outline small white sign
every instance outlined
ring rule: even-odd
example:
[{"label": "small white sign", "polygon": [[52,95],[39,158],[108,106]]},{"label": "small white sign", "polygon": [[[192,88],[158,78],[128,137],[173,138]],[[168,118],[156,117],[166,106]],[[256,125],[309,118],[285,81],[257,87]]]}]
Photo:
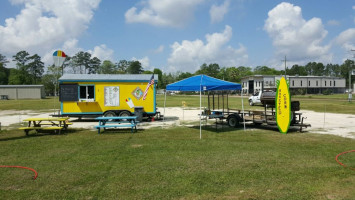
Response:
[{"label": "small white sign", "polygon": [[134,104],[131,98],[127,98],[126,101],[126,102],[130,108],[133,108],[134,106]]},{"label": "small white sign", "polygon": [[104,106],[119,106],[119,87],[117,86],[107,86],[109,87],[104,87]]}]

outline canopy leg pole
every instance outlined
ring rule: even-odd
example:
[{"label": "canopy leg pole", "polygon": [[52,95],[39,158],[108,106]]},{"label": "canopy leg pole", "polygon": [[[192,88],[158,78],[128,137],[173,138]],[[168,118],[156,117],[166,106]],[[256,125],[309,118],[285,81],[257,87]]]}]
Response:
[{"label": "canopy leg pole", "polygon": [[[163,125],[165,125],[165,114],[166,100],[166,89],[165,91],[164,94],[165,92],[164,104],[164,108],[163,121]],[[162,127],[163,129],[163,126]]]},{"label": "canopy leg pole", "polygon": [[202,92],[201,91],[201,86],[200,89],[200,140],[202,137],[202,132],[201,119],[202,115],[201,108],[201,101],[202,103],[201,96]]},{"label": "canopy leg pole", "polygon": [[242,104],[242,114],[243,112],[242,116],[243,114],[243,118],[244,132],[246,130],[245,123],[244,109],[243,95],[243,90],[241,90],[241,94]]}]

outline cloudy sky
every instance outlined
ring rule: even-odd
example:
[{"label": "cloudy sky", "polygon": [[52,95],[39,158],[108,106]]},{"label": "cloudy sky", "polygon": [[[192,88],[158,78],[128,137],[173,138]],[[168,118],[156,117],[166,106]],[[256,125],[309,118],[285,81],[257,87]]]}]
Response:
[{"label": "cloudy sky", "polygon": [[249,0],[112,0],[0,0],[0,53],[10,58],[19,51],[25,50],[32,54],[38,53],[47,65],[53,64],[52,53],[59,49],[72,56],[79,51],[87,51],[101,59],[116,62],[120,60],[138,60],[142,63],[145,70],[159,68],[165,72],[195,72],[204,63],[218,63],[221,67],[242,66],[249,66],[253,67],[263,65],[279,69],[283,68],[282,58],[287,55],[288,65],[303,64],[313,61],[341,64],[344,60],[352,57],[351,49],[355,49],[355,2],[351,0],[309,0],[305,1]]}]

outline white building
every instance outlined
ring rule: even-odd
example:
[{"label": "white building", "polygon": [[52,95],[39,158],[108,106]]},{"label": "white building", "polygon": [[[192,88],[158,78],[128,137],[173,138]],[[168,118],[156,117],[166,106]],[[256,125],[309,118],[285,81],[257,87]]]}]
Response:
[{"label": "white building", "polygon": [[[332,93],[344,93],[346,88],[345,79],[337,77],[317,76],[285,76],[289,83],[291,93],[294,92],[300,92],[302,91],[307,94],[317,94],[325,92],[326,90]],[[255,76],[250,76],[242,78],[241,83],[242,81],[242,87],[243,93],[253,94],[254,93],[261,90],[276,90],[276,81],[279,80],[283,76],[267,75],[253,75]]]}]

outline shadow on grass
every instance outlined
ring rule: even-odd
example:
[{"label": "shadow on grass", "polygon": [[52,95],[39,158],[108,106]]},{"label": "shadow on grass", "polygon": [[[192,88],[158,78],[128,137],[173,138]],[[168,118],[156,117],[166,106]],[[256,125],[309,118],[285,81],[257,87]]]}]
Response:
[{"label": "shadow on grass", "polygon": [[[244,130],[244,128],[242,124],[241,124],[237,127],[231,127],[226,124],[217,123],[219,124],[215,125],[217,124],[206,125],[202,125],[202,130],[205,130],[218,133],[223,133],[227,132]],[[268,130],[272,131],[279,132],[279,130],[277,126],[265,125],[258,125],[248,124],[247,126],[246,124],[246,129],[255,129]],[[290,127],[287,133],[287,134],[291,134],[300,133],[298,127]],[[195,125],[189,128],[196,129],[200,129],[200,127],[199,125]],[[305,132],[305,130],[302,131]]]},{"label": "shadow on grass", "polygon": [[[81,118],[83,119],[76,118],[78,119],[70,120],[70,122],[97,122],[97,123],[100,121],[93,119],[95,118]],[[154,119],[154,121],[158,121],[161,122],[166,121],[166,122],[179,120],[179,117],[175,117],[175,116],[172,117],[168,116],[170,117],[166,117],[163,119],[164,118],[158,119]],[[142,123],[143,122],[151,122],[151,119],[147,118],[149,119],[143,119]]]},{"label": "shadow on grass", "polygon": [[[242,128],[237,127],[239,128],[233,128],[228,126],[228,125],[225,124],[221,125],[223,124],[218,124],[217,126],[214,124],[210,125],[202,125],[202,130],[207,131],[218,133],[222,133],[234,131],[238,130],[242,130],[244,128],[240,127]],[[199,125],[195,125],[188,128],[197,129],[198,129],[199,131],[200,127]]]},{"label": "shadow on grass", "polygon": [[133,130],[133,131],[132,133],[131,128],[111,128],[103,130],[101,127],[100,135],[103,134],[109,135],[120,134],[137,134],[142,133],[146,130],[142,129],[137,128],[137,130]]},{"label": "shadow on grass", "polygon": [[25,132],[23,136],[12,137],[4,138],[0,139],[0,141],[9,141],[23,139],[27,139],[33,137],[40,137],[44,135],[31,135],[27,136],[26,137]]},{"label": "shadow on grass", "polygon": [[70,118],[70,122],[98,122],[98,120],[96,120],[93,118],[88,118],[80,119],[79,118],[72,120]]},{"label": "shadow on grass", "polygon": [[[268,130],[272,131],[279,132],[279,130],[277,126],[278,125],[246,125],[247,128],[256,129]],[[290,134],[299,133],[299,127],[289,127],[287,134]]]},{"label": "shadow on grass", "polygon": [[[29,135],[26,135],[24,131],[22,136],[10,137],[5,138],[1,138],[0,141],[10,141],[14,140],[25,139],[37,137],[52,136],[62,136],[70,134],[73,134],[79,131],[85,130],[83,129],[69,129],[61,131],[61,134],[57,134],[52,131],[46,131],[42,130],[38,132],[37,132],[33,130],[29,132]],[[9,136],[11,136],[10,134]]]}]

